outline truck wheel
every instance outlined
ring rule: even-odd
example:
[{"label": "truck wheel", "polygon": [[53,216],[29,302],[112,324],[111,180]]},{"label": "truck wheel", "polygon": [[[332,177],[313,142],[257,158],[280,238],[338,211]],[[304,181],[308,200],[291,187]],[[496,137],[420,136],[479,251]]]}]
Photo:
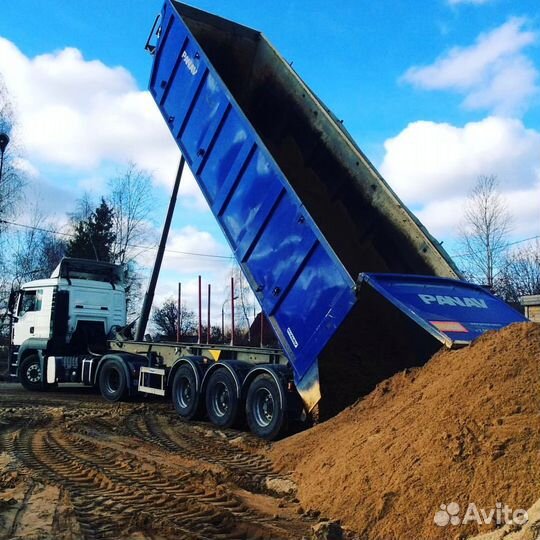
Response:
[{"label": "truck wheel", "polygon": [[99,380],[99,388],[102,395],[107,401],[116,402],[122,400],[126,396],[128,388],[128,383],[123,364],[119,360],[113,359],[107,361],[100,371]]},{"label": "truck wheel", "polygon": [[281,402],[280,390],[274,378],[267,374],[263,374],[256,377],[249,387],[246,402],[246,412],[247,422],[251,431],[259,437],[268,440],[275,440],[284,430],[286,426],[286,407]]},{"label": "truck wheel", "polygon": [[38,354],[31,354],[23,359],[19,367],[19,380],[24,388],[31,391],[40,391],[44,390],[42,383],[42,373],[40,360]]},{"label": "truck wheel", "polygon": [[201,398],[199,390],[197,388],[196,377],[192,367],[185,364],[179,367],[174,376],[171,391],[173,404],[178,414],[187,420],[193,420],[199,418],[202,414]]},{"label": "truck wheel", "polygon": [[234,378],[228,370],[223,368],[217,370],[211,375],[206,388],[206,408],[209,419],[213,424],[222,428],[229,428],[239,423],[240,403],[237,393],[237,388]]}]

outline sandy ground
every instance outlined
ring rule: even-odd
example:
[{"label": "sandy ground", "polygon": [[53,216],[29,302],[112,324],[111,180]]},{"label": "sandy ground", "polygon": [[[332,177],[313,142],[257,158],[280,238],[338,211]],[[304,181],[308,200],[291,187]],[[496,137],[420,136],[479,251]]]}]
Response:
[{"label": "sandy ground", "polygon": [[99,395],[80,388],[69,388],[47,393],[28,393],[17,384],[1,383],[0,388],[0,539],[154,539],[311,538],[311,529],[318,521],[313,514],[305,514],[294,496],[294,485],[288,478],[276,474],[264,456],[266,445],[247,434],[230,430],[220,431],[207,424],[185,423],[179,420],[169,404],[163,402],[112,404],[104,402]]},{"label": "sandy ground", "polygon": [[[362,539],[377,540],[427,539],[453,540],[488,532],[510,520],[503,518],[464,520],[470,502],[487,512],[500,506],[526,510],[536,503],[540,494],[540,325],[522,322],[496,332],[488,332],[468,347],[438,352],[425,366],[399,373],[381,383],[373,392],[328,421],[274,444],[267,454],[279,471],[292,473],[298,487],[298,497],[305,508],[315,508],[340,520],[357,532]],[[531,514],[529,533],[522,535],[523,540],[540,540],[540,525]],[[447,526],[450,518],[447,507],[454,509],[454,524]],[[517,533],[519,521],[512,525],[512,533]]]}]

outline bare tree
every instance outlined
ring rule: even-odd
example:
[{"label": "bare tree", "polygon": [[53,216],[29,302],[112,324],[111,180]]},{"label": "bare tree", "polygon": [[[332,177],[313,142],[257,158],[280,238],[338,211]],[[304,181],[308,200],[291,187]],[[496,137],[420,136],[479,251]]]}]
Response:
[{"label": "bare tree", "polygon": [[61,259],[64,255],[67,244],[56,232],[56,227],[54,223],[43,216],[36,204],[31,210],[32,220],[28,227],[13,233],[10,238],[12,258],[10,272],[15,282],[19,284],[30,276],[34,279],[48,278]]},{"label": "bare tree", "polygon": [[150,220],[154,205],[154,197],[152,193],[152,178],[148,173],[140,169],[133,163],[129,163],[123,174],[110,180],[109,184],[110,192],[109,203],[114,211],[114,230],[116,237],[114,248],[114,258],[117,263],[126,263],[132,261],[144,250],[140,246],[148,241],[151,234]]},{"label": "bare tree", "polygon": [[504,200],[498,190],[498,184],[496,176],[479,176],[476,185],[469,197],[465,207],[464,220],[461,229],[461,237],[466,256],[465,271],[473,280],[492,288],[495,283],[495,279],[502,270],[508,245],[508,235],[510,231],[511,217]]},{"label": "bare tree", "polygon": [[497,289],[504,298],[510,302],[518,303],[521,296],[540,294],[540,243],[537,239],[536,242],[514,250],[510,251],[507,257],[505,265],[500,277],[497,281]]},{"label": "bare tree", "polygon": [[11,291],[18,288],[25,281],[49,277],[63,256],[66,244],[64,240],[57,235],[54,230],[54,224],[45,220],[36,207],[31,209],[32,221],[29,227],[11,231],[5,240],[5,255],[2,259],[5,271],[0,275],[0,334],[5,333],[6,327],[2,329],[1,325],[7,320],[9,295]]},{"label": "bare tree", "polygon": [[[13,108],[10,101],[7,89],[0,73],[0,133],[4,133],[12,138],[5,149],[3,162],[2,175],[0,179],[0,242],[2,239],[2,233],[5,229],[6,225],[2,220],[7,220],[16,214],[18,205],[22,199],[23,188],[25,183],[24,175],[20,169],[15,166],[17,158],[19,157],[19,147],[18,142],[12,135],[15,122],[15,116]],[[5,270],[0,267],[0,271]]]},{"label": "bare tree", "polygon": [[90,193],[84,192],[80,198],[76,200],[75,210],[68,214],[72,227],[75,228],[79,222],[84,221],[88,221],[97,205],[96,201],[94,199]]},{"label": "bare tree", "polygon": [[236,297],[235,310],[235,324],[238,331],[246,335],[249,342],[250,338],[250,328],[256,314],[256,310],[257,302],[240,266],[235,263],[232,269],[232,275],[234,279],[234,296]]},{"label": "bare tree", "polygon": [[[124,171],[116,177],[110,179],[108,183],[109,192],[106,198],[107,204],[112,210],[112,229],[115,239],[112,245],[111,258],[115,263],[124,264],[126,269],[125,279],[128,317],[136,316],[138,311],[137,307],[142,295],[141,272],[136,259],[148,247],[140,247],[153,241],[152,235],[151,218],[154,206],[154,197],[152,191],[152,176],[140,169],[133,163],[129,163]],[[82,222],[88,221],[96,205],[90,193],[85,193],[77,202],[76,210],[70,216],[73,228]]]},{"label": "bare tree", "polygon": [[[118,264],[126,264],[135,260],[138,255],[148,248],[140,246],[152,240],[152,234],[151,219],[154,207],[154,198],[152,190],[152,176],[139,168],[132,161],[121,174],[109,180],[108,185],[108,193],[105,197],[107,204],[113,211],[112,223],[115,240],[112,249],[112,259]],[[77,202],[75,211],[70,214],[73,228],[81,221],[88,221],[97,205],[91,193],[85,192]]]},{"label": "bare tree", "polygon": [[[157,328],[160,334],[169,340],[176,340],[178,315],[178,307],[176,301],[172,298],[168,298],[161,306],[154,309],[152,316],[152,321]],[[182,305],[181,328],[181,333],[183,336],[196,334],[196,318],[194,312]]]},{"label": "bare tree", "polygon": [[4,329],[1,324],[7,310],[7,303],[13,278],[11,270],[11,256],[8,242],[10,235],[6,234],[6,229],[10,226],[7,222],[17,214],[19,204],[22,200],[23,189],[25,181],[21,170],[15,166],[19,150],[18,142],[13,135],[13,129],[15,122],[15,114],[2,76],[0,73],[0,132],[10,137],[9,144],[5,147],[2,170],[0,178],[0,315],[0,335]]},{"label": "bare tree", "polygon": [[113,225],[116,238],[113,248],[114,261],[126,265],[126,287],[128,316],[135,316],[142,296],[141,273],[136,258],[147,249],[141,246],[153,242],[152,234],[151,219],[154,207],[154,198],[152,190],[152,176],[145,171],[140,169],[133,163],[129,163],[123,173],[110,180],[108,185],[110,193],[108,200],[114,212]]}]

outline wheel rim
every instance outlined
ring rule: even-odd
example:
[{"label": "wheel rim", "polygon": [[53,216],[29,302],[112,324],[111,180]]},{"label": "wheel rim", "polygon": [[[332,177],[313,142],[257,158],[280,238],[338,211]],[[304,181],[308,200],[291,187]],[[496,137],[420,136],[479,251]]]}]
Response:
[{"label": "wheel rim", "polygon": [[262,427],[266,427],[270,425],[274,416],[274,400],[272,395],[268,389],[264,388],[259,388],[254,395],[253,408],[254,417],[258,425]]},{"label": "wheel rim", "polygon": [[187,377],[182,377],[179,381],[176,390],[176,399],[179,405],[183,408],[188,408],[192,402],[193,396],[193,389],[191,383]]},{"label": "wheel rim", "polygon": [[229,412],[230,406],[230,398],[229,391],[226,385],[222,382],[217,382],[214,388],[212,403],[214,411],[218,417],[223,417]]},{"label": "wheel rim", "polygon": [[106,388],[107,392],[113,394],[119,391],[121,382],[120,373],[114,368],[109,370],[109,373],[106,382]]},{"label": "wheel rim", "polygon": [[28,366],[28,367],[26,371],[26,377],[28,381],[29,382],[35,384],[40,382],[41,380],[41,372],[40,365],[37,363],[33,363]]}]

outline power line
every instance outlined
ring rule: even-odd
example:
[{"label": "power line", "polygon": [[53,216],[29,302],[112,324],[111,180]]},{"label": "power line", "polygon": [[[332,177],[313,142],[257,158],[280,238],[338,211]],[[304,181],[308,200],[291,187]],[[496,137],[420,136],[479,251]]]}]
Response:
[{"label": "power line", "polygon": [[[511,246],[531,241],[531,240],[540,239],[540,235],[535,236],[511,242],[499,247],[499,248],[494,249],[493,251],[500,251],[505,249]],[[453,258],[462,258],[469,257],[471,253],[463,253],[461,254],[449,255]],[[479,254],[479,252],[474,252],[475,254]]]},{"label": "power line", "polygon": [[[6,220],[0,218],[0,223],[27,229],[40,231],[43,232],[66,237],[74,237],[74,234],[57,231],[40,227],[27,225]],[[166,248],[166,252],[190,256],[199,257],[214,258],[226,260],[233,260],[234,256],[231,256],[183,251]],[[540,234],[535,236],[511,242],[497,249],[499,251],[511,246],[516,245],[540,238]],[[153,246],[131,245],[131,247],[146,250],[156,250],[158,246]],[[452,259],[469,257],[470,253],[462,253],[460,254],[450,255]]]},{"label": "power line", "polygon": [[[69,233],[57,231],[40,227],[23,224],[1,219],[0,222],[1,223],[26,229],[33,230],[66,237],[75,237],[74,233]],[[213,254],[181,251],[165,248],[166,252],[190,256],[212,258],[228,260],[233,260],[234,256],[229,256]],[[130,247],[146,250],[156,250],[158,246],[150,246],[134,245],[134,244]]]}]

